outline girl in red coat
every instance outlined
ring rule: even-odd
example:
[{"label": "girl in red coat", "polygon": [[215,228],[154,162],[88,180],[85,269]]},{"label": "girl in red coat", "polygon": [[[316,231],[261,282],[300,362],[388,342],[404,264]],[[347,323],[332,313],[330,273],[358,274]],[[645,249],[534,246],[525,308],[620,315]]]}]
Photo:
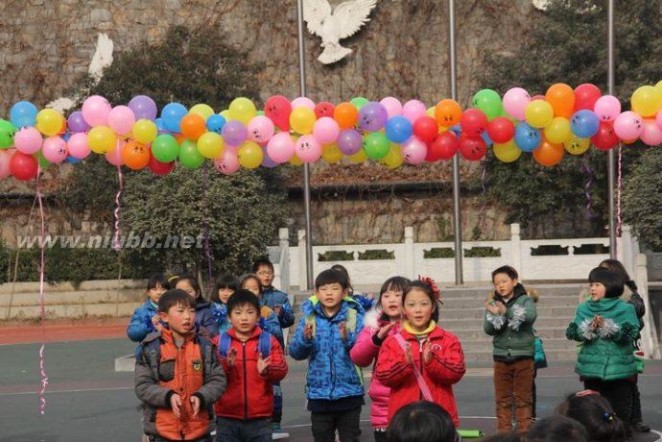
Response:
[{"label": "girl in red coat", "polygon": [[433,401],[443,407],[451,416],[456,427],[460,424],[452,388],[463,376],[466,370],[462,348],[456,336],[444,330],[437,325],[439,315],[440,293],[434,282],[429,277],[419,281],[413,281],[405,290],[402,297],[405,320],[399,333],[389,337],[385,340],[379,353],[374,375],[381,382],[392,389],[389,404],[389,420],[404,405],[421,400]]}]

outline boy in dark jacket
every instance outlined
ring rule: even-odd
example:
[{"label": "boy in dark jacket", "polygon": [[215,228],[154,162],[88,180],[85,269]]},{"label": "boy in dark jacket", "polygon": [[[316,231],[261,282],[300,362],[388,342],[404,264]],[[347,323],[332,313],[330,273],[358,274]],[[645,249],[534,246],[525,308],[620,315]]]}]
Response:
[{"label": "boy in dark jacket", "polygon": [[184,291],[177,289],[166,291],[159,301],[159,314],[166,325],[162,331],[150,334],[138,348],[136,357],[135,378],[135,390],[137,397],[143,402],[143,422],[144,432],[155,442],[174,440],[206,442],[212,442],[212,433],[215,428],[213,405],[225,389],[226,381],[224,373],[219,363],[213,344],[195,333],[195,300]]}]

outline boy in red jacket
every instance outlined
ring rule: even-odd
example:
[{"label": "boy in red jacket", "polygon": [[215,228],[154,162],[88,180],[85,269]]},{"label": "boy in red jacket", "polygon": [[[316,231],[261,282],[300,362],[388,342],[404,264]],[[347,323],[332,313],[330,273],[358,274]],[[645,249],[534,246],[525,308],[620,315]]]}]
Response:
[{"label": "boy in red jacket", "polygon": [[227,306],[228,315],[232,328],[216,338],[224,370],[228,380],[227,390],[215,404],[218,440],[226,442],[245,441],[266,442],[272,440],[272,426],[271,421],[274,397],[273,384],[281,380],[286,376],[288,369],[281,347],[277,339],[261,329],[258,325],[260,317],[260,306],[258,298],[246,289],[239,289],[228,299]]}]

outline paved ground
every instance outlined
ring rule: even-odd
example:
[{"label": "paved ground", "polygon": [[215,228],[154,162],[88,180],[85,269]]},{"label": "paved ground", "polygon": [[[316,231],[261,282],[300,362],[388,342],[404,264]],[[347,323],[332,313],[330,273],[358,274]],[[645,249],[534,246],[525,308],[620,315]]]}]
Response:
[{"label": "paved ground", "polygon": [[[139,441],[140,425],[136,407],[138,403],[133,392],[132,373],[114,373],[114,358],[133,352],[134,345],[124,338],[124,321],[108,321],[100,326],[93,322],[60,323],[45,328],[46,348],[46,366],[49,378],[46,415],[40,416],[37,392],[39,385],[39,344],[34,343],[42,337],[41,327],[0,327],[0,365],[0,442],[69,441]],[[470,366],[468,374],[455,388],[463,428],[479,428],[488,434],[494,429],[491,370],[488,366]],[[285,398],[284,425],[291,434],[291,441],[310,441],[309,415],[305,410],[303,391],[305,364],[291,362],[290,374],[283,386]],[[558,363],[538,373],[538,412],[540,416],[549,415],[564,395],[581,388],[570,363]],[[662,428],[662,362],[648,364],[646,373],[640,379],[645,421],[657,428]],[[363,441],[372,441],[368,419],[369,406],[364,408]],[[657,439],[657,435],[639,436],[636,441],[652,441]],[[100,340],[78,340],[89,336],[109,338]]]}]

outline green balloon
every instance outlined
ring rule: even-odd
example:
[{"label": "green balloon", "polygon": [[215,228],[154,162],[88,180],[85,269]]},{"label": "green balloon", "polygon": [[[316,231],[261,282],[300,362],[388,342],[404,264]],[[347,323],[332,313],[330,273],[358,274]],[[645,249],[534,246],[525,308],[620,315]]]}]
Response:
[{"label": "green balloon", "polygon": [[179,160],[182,165],[187,168],[192,169],[196,169],[200,167],[204,163],[205,159],[198,151],[196,143],[190,140],[185,140],[180,144],[179,156]]},{"label": "green balloon", "polygon": [[40,170],[44,171],[48,169],[52,163],[49,162],[43,155],[42,151],[40,149],[35,155],[35,156],[38,161],[38,163]]},{"label": "green balloon", "polygon": [[356,110],[361,110],[362,107],[370,101],[367,98],[363,97],[355,97],[350,100],[350,102],[358,109]]},{"label": "green balloon", "polygon": [[5,149],[11,147],[13,144],[13,139],[16,129],[14,125],[10,122],[4,119],[0,119],[0,149]]},{"label": "green balloon", "polygon": [[502,99],[496,91],[489,89],[482,89],[475,94],[472,101],[472,106],[482,111],[487,117],[489,121],[503,114],[503,108]]},{"label": "green balloon", "polygon": [[166,134],[161,134],[156,137],[152,144],[152,154],[157,161],[168,163],[174,161],[178,156],[180,151],[180,147],[176,139],[172,135]]},{"label": "green balloon", "polygon": [[365,136],[363,146],[365,152],[367,157],[372,160],[378,160],[383,158],[389,153],[390,149],[390,143],[388,139],[384,133],[378,132],[372,132]]}]

